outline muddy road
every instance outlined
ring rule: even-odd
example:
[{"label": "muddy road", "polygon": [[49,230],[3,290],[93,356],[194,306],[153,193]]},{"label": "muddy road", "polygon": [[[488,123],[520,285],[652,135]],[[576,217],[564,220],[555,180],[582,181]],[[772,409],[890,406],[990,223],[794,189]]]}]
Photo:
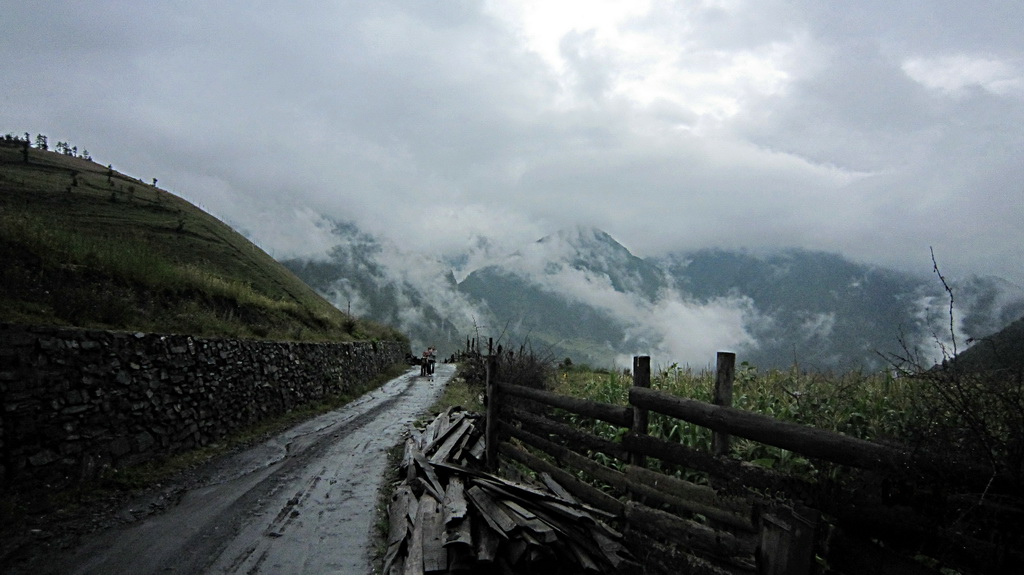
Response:
[{"label": "muddy road", "polygon": [[211,464],[189,488],[166,492],[151,500],[133,503],[148,508],[138,520],[91,536],[72,549],[42,557],[24,567],[34,573],[100,574],[145,573],[308,573],[371,574],[378,492],[387,462],[386,451],[399,442],[404,432],[439,396],[444,385],[454,373],[455,366],[438,364],[433,381],[418,376],[418,368],[339,409],[293,428],[260,445]]}]

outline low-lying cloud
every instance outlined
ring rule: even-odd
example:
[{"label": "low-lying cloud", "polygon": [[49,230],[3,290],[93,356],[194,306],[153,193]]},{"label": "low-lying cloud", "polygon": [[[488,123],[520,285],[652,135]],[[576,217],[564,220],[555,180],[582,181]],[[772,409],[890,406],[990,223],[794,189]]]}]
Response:
[{"label": "low-lying cloud", "polygon": [[7,80],[0,98],[0,131],[43,133],[88,149],[99,162],[159,183],[244,228],[272,254],[322,253],[321,217],[353,222],[409,251],[454,258],[483,237],[492,247],[513,248],[554,230],[581,224],[604,228],[644,257],[704,248],[800,248],[838,252],[858,260],[926,273],[931,245],[952,275],[995,274],[1024,285],[1021,261],[1024,165],[1024,48],[1022,3],[896,2],[840,5],[802,0],[686,3],[544,2],[426,3],[404,0],[358,3],[177,1],[131,6],[84,0],[72,3],[21,2],[5,6],[0,52]]}]

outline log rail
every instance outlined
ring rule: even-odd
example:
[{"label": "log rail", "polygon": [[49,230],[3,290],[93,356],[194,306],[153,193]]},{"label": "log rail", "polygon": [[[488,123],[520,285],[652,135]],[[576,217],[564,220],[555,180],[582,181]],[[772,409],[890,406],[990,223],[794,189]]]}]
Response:
[{"label": "log rail", "polygon": [[[828,481],[810,482],[727,457],[731,435],[771,445],[817,460],[884,477],[916,477],[913,468],[940,465],[935,460],[923,461],[907,449],[874,443],[837,433],[783,421],[731,407],[735,354],[719,352],[714,405],[650,389],[650,357],[635,357],[629,406],[611,405],[502,382],[491,353],[487,371],[487,444],[489,465],[496,470],[499,454],[536,471],[548,474],[586,504],[619,517],[629,528],[653,540],[680,544],[687,550],[683,559],[693,573],[816,573],[815,555],[828,561],[831,573],[857,573],[868,564],[879,573],[939,573],[912,560],[917,549],[931,549],[953,568],[995,570],[1024,561],[1023,555],[938,525],[928,529],[926,520],[905,509],[898,517],[879,503],[879,493],[841,493]],[[654,412],[710,429],[714,433],[710,453],[647,435],[648,412]],[[622,428],[621,441],[608,441],[550,414],[573,414]],[[705,473],[711,486],[696,484],[647,468],[647,457]],[[887,537],[878,537],[864,530],[866,524]],[[965,473],[976,481],[977,474]]]}]

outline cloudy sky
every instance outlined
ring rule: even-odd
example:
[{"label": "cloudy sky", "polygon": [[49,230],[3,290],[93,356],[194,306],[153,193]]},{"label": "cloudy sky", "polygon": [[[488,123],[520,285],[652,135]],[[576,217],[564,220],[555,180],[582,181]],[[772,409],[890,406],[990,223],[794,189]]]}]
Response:
[{"label": "cloudy sky", "polygon": [[515,246],[576,224],[599,226],[642,257],[711,246],[758,249],[793,247],[840,252],[857,260],[928,274],[930,245],[948,274],[989,273],[1024,282],[1024,2],[1008,1],[918,1],[722,0],[672,2],[387,0],[318,2],[304,1],[5,1],[0,38],[0,132],[44,134],[88,150],[95,160],[178,193],[244,231],[278,257],[324,250],[323,216],[346,219],[412,250],[454,253],[484,237],[497,246]]}]

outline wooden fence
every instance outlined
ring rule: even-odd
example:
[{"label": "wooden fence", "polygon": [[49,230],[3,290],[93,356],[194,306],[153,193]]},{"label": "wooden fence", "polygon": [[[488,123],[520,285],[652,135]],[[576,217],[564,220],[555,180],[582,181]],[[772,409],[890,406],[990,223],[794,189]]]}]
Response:
[{"label": "wooden fence", "polygon": [[[1002,509],[976,501],[963,513],[989,513],[990,531],[966,533],[956,520],[944,521],[964,509],[963,491],[927,482],[941,459],[923,457],[911,451],[778,420],[731,407],[735,354],[718,353],[714,403],[705,403],[650,389],[650,357],[635,357],[628,406],[606,404],[502,382],[497,353],[486,355],[486,462],[494,470],[502,457],[551,476],[583,502],[619,517],[654,560],[677,572],[787,574],[833,573],[934,574],[943,566],[964,573],[1002,573],[1022,565],[1020,508]],[[769,444],[843,469],[847,483],[821,478],[811,482],[727,457],[731,435]],[[697,450],[647,434],[649,412],[655,412],[712,430],[712,452]],[[622,429],[619,442],[601,438],[570,422],[600,420]],[[653,469],[674,466],[705,473],[707,484],[697,484]],[[991,486],[994,480],[968,469],[953,474],[966,482]],[[1016,532],[1006,535],[1006,525],[1016,525]],[[892,498],[893,490],[912,496]],[[662,465],[648,465],[648,459],[657,459]]]}]

